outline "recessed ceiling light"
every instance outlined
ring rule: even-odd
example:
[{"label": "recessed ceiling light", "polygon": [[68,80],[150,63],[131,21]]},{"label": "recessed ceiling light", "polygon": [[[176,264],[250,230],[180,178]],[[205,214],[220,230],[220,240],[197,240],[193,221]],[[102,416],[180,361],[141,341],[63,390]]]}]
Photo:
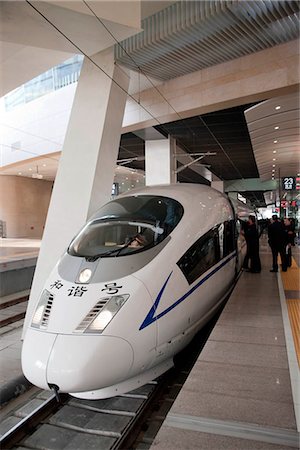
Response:
[{"label": "recessed ceiling light", "polygon": [[275,163],[274,165],[273,163],[273,167],[276,167]]},{"label": "recessed ceiling light", "polygon": [[275,140],[272,142],[276,143],[279,141]]},{"label": "recessed ceiling light", "polygon": [[278,110],[282,107],[279,105],[275,107],[275,110]]},{"label": "recessed ceiling light", "polygon": [[41,166],[46,167],[46,164],[45,163]]},{"label": "recessed ceiling light", "polygon": [[22,175],[22,172],[19,172],[18,175]]},{"label": "recessed ceiling light", "polygon": [[29,171],[32,171],[32,168],[29,168]]},{"label": "recessed ceiling light", "polygon": [[275,126],[274,129],[277,130],[279,129],[279,126]]},{"label": "recessed ceiling light", "polygon": [[273,161],[276,161],[276,158],[273,158]]},{"label": "recessed ceiling light", "polygon": [[274,149],[273,154],[276,154],[278,152],[275,150]]}]

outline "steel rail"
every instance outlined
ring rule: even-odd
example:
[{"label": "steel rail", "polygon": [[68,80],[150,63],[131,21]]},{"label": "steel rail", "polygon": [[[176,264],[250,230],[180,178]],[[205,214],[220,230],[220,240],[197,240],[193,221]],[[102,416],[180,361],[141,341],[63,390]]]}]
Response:
[{"label": "steel rail", "polygon": [[45,419],[46,417],[55,412],[65,403],[69,396],[63,393],[60,397],[60,402],[57,402],[56,395],[52,396],[48,399],[41,405],[36,408],[28,415],[21,420],[14,426],[3,435],[1,436],[0,441],[0,448],[4,450],[5,449],[10,449],[33,429]]}]

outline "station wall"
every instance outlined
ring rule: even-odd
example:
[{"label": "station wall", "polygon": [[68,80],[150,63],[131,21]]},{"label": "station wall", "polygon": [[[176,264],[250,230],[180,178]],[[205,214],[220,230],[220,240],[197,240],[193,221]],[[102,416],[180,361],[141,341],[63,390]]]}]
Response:
[{"label": "station wall", "polygon": [[0,220],[6,221],[6,238],[32,238],[41,239],[43,232],[52,191],[53,183],[49,181],[16,176],[3,176],[0,176]]}]

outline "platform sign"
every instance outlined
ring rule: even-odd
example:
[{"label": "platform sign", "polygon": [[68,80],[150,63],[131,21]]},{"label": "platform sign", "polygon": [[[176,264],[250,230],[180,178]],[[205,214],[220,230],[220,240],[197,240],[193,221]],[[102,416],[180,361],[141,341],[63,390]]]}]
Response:
[{"label": "platform sign", "polygon": [[282,189],[285,190],[296,190],[296,178],[294,177],[284,177],[280,180],[282,180]]}]

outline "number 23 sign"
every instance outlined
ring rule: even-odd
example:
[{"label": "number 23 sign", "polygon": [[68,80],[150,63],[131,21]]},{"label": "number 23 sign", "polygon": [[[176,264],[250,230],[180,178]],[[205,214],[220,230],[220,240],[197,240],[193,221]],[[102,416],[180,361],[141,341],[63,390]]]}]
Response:
[{"label": "number 23 sign", "polygon": [[282,188],[285,190],[295,190],[296,186],[296,182],[295,177],[286,177],[282,178]]}]

